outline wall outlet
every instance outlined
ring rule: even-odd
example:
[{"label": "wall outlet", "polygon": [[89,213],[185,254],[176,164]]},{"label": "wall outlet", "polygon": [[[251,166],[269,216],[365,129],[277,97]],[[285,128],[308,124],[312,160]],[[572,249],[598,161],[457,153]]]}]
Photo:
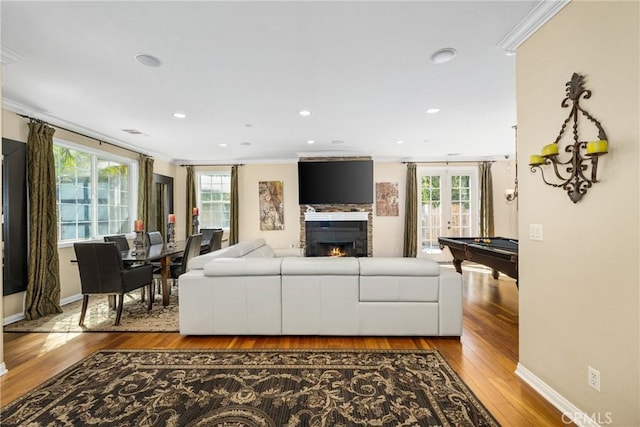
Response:
[{"label": "wall outlet", "polygon": [[600,391],[600,372],[597,370],[589,366],[588,369],[588,385],[598,391]]}]

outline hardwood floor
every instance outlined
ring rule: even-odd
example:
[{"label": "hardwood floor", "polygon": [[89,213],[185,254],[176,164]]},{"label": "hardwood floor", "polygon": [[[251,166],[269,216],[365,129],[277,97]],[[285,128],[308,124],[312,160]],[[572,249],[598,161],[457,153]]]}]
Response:
[{"label": "hardwood floor", "polygon": [[563,426],[562,414],[517,377],[514,373],[518,359],[518,292],[513,280],[501,275],[499,280],[493,279],[489,271],[480,267],[464,266],[464,330],[461,338],[381,337],[318,337],[296,336],[274,337],[249,336],[183,337],[176,333],[36,333],[28,334],[4,333],[4,360],[9,372],[0,379],[0,404],[4,406],[52,376],[99,349],[130,348],[167,348],[171,349],[208,348],[236,349],[266,348],[426,349],[437,349],[503,426]]}]

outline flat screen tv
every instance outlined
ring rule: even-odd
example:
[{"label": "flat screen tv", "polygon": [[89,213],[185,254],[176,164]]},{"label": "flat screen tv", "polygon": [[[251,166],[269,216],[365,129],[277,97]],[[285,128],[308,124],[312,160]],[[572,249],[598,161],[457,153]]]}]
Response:
[{"label": "flat screen tv", "polygon": [[373,203],[373,160],[347,160],[345,161],[320,161],[298,162],[299,205],[312,204],[352,204]]}]

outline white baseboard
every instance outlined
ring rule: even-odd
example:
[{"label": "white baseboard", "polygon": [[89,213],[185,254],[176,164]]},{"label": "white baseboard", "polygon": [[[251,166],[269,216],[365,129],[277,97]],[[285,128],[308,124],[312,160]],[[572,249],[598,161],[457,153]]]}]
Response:
[{"label": "white baseboard", "polygon": [[11,315],[3,318],[3,326],[5,326],[9,324],[14,323],[18,321],[26,319],[24,313],[16,313],[18,314]]},{"label": "white baseboard", "polygon": [[61,299],[60,304],[63,306],[68,304],[82,299],[83,295],[80,293],[79,293],[63,299]]},{"label": "white baseboard", "polygon": [[[16,313],[18,314],[11,315],[3,318],[3,326],[20,321],[25,319],[24,313]],[[82,299],[82,294],[76,294],[63,299],[62,298],[60,302],[61,306],[63,306],[76,301]]]},{"label": "white baseboard", "polygon": [[0,376],[1,376],[5,375],[8,371],[4,362],[0,362]]},{"label": "white baseboard", "polygon": [[518,363],[515,373],[519,377],[554,406],[563,413],[562,420],[566,425],[570,421],[581,427],[602,427],[591,417],[585,413],[565,398],[543,381],[522,365]]}]

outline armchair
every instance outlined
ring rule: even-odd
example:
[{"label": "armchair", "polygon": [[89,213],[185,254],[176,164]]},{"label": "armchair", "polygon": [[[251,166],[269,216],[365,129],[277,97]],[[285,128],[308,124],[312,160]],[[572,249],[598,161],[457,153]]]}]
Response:
[{"label": "armchair", "polygon": [[83,326],[90,295],[102,294],[118,296],[115,326],[119,325],[121,318],[124,299],[124,294],[140,288],[148,287],[149,295],[147,309],[151,310],[154,297],[153,284],[153,268],[150,264],[126,269],[123,264],[120,247],[114,242],[75,243],[74,247],[79,269],[83,299],[82,308],[79,325]]}]

